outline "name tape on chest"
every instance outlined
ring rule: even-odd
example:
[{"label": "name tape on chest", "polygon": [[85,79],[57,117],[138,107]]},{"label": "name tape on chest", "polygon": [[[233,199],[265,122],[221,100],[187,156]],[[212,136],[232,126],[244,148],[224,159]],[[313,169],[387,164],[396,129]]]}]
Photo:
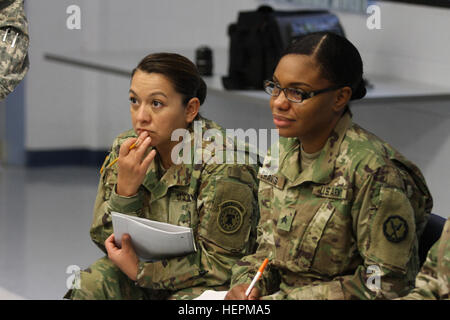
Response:
[{"label": "name tape on chest", "polygon": [[192,199],[191,195],[190,195],[186,193],[184,193],[179,192],[175,194],[175,197],[177,201],[189,202],[193,200]]},{"label": "name tape on chest", "polygon": [[316,186],[318,187],[314,187],[312,193],[317,196],[322,197],[336,199],[342,200],[346,200],[350,198],[351,194],[351,189],[345,188],[347,187],[335,186]]},{"label": "name tape on chest", "polygon": [[258,179],[271,185],[281,190],[283,189],[285,184],[286,180],[283,176],[273,175],[265,175],[258,173]]}]

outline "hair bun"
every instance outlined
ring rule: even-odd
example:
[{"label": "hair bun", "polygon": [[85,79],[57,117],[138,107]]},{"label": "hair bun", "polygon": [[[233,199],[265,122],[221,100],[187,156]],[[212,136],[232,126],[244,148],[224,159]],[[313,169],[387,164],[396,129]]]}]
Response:
[{"label": "hair bun", "polygon": [[361,99],[365,96],[367,92],[366,87],[366,83],[364,79],[361,79],[361,80],[354,90],[353,89],[352,95],[350,100],[354,100]]}]

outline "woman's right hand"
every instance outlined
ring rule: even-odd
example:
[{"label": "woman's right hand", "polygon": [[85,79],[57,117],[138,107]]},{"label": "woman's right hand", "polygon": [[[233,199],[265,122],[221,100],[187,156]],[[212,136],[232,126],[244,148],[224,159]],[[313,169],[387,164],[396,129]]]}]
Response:
[{"label": "woman's right hand", "polygon": [[[119,195],[128,197],[136,195],[140,186],[144,180],[148,169],[156,154],[156,149],[152,150],[146,157],[145,153],[150,146],[151,139],[145,131],[137,138],[132,138],[128,139],[121,145],[119,153],[118,164],[118,174],[116,188],[116,193]],[[136,147],[130,150],[133,143],[136,143]]]},{"label": "woman's right hand", "polygon": [[253,287],[248,297],[244,294],[249,286],[249,284],[239,284],[230,289],[225,297],[225,300],[259,300],[260,294],[259,288]]}]

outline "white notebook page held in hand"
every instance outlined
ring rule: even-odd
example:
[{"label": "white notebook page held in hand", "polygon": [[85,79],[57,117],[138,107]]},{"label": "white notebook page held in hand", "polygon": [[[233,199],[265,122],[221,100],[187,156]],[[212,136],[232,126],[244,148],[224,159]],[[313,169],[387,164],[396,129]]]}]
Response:
[{"label": "white notebook page held in hand", "polygon": [[205,290],[201,295],[196,298],[192,299],[195,300],[224,300],[226,295],[228,291],[223,291]]},{"label": "white notebook page held in hand", "polygon": [[197,251],[193,232],[192,228],[184,227],[137,217],[123,214],[116,212],[112,212],[113,231],[115,236],[116,246],[121,247],[121,243],[122,235],[126,233],[130,235],[132,244],[139,258],[145,261],[153,261],[182,256]]}]

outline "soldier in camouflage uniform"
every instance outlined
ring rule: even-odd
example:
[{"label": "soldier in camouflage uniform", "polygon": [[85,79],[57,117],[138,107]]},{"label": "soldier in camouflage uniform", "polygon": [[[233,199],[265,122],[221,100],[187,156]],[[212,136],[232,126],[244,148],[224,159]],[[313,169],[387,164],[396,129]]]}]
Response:
[{"label": "soldier in camouflage uniform", "polygon": [[[179,95],[189,102],[182,107],[187,111],[195,99],[202,103],[206,94],[206,86],[192,63],[182,56],[162,53],[150,55],[144,58],[133,73],[130,95],[133,129],[118,136],[113,144],[111,152],[103,165],[94,211],[94,216],[90,232],[92,241],[109,256],[98,260],[81,274],[80,288],[68,292],[65,297],[75,299],[190,299],[200,295],[205,289],[228,290],[232,266],[245,255],[255,251],[256,229],[259,215],[257,203],[257,178],[258,166],[247,157],[244,164],[226,163],[217,154],[219,150],[235,150],[228,139],[223,142],[216,138],[204,139],[199,143],[194,138],[199,122],[188,124],[191,153],[191,162],[167,165],[161,153],[168,143],[161,139],[162,135],[172,133],[154,129],[151,121],[159,122],[154,125],[171,125],[167,117],[163,123],[160,114],[171,111],[174,96]],[[197,251],[189,255],[152,262],[139,261],[125,235],[122,239],[122,254],[132,250],[131,259],[135,262],[130,271],[113,253],[119,250],[113,243],[111,215],[112,210],[130,215],[192,228],[195,236]],[[141,152],[142,165],[150,158],[136,194],[123,192],[124,184],[120,185],[120,172],[125,170],[124,159],[134,152]],[[209,129],[215,129],[225,137],[225,131],[214,122],[198,116],[194,119],[201,122],[202,133]],[[195,93],[184,93],[177,86],[193,85]],[[148,124],[133,119],[147,116],[154,117]],[[137,151],[129,150],[129,146],[138,139]],[[194,160],[203,153],[203,162]],[[165,81],[170,84],[165,87],[160,84]],[[150,136],[152,145],[144,138]],[[184,76],[181,84],[176,81]],[[174,116],[171,121],[179,121]],[[118,163],[111,165],[118,158]]]},{"label": "soldier in camouflage uniform", "polygon": [[[272,95],[270,103],[275,123],[281,136],[278,145],[273,146],[258,175],[260,216],[256,253],[243,258],[233,269],[231,288],[225,299],[246,299],[245,292],[263,260],[269,258],[269,264],[247,299],[388,299],[404,295],[412,288],[419,266],[418,241],[431,211],[432,199],[422,175],[417,167],[407,160],[388,144],[352,122],[348,101],[362,98],[366,92],[362,76],[362,61],[357,49],[346,39],[330,33],[313,33],[292,44],[278,63],[272,82],[265,82],[265,91]],[[279,152],[279,170],[273,171],[265,169],[277,156],[276,148]]]},{"label": "soldier in camouflage uniform", "polygon": [[29,65],[28,54],[27,56],[29,41],[27,20],[25,16],[24,9],[23,0],[0,0],[0,78],[0,101],[6,98],[7,95],[12,92],[24,77],[28,69]]},{"label": "soldier in camouflage uniform", "polygon": [[428,253],[427,258],[419,273],[416,278],[415,288],[407,295],[401,298],[403,300],[421,300],[423,299],[436,300],[450,299],[450,218],[446,223],[440,238],[432,247]]}]

